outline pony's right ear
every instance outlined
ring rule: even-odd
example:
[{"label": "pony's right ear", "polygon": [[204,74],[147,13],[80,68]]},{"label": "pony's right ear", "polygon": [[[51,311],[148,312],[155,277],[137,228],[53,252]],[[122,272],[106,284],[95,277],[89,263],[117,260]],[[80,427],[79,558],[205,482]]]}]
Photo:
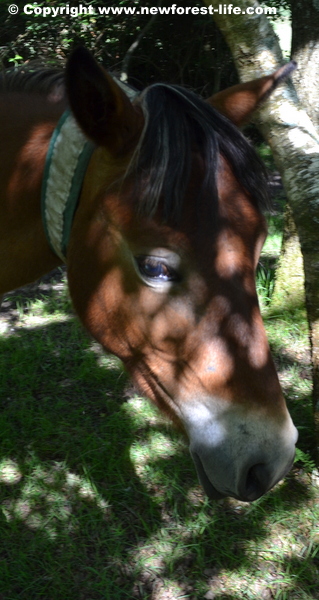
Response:
[{"label": "pony's right ear", "polygon": [[127,151],[143,129],[143,118],[141,109],[132,105],[129,99],[109,74],[99,65],[85,48],[79,47],[71,55],[66,66],[66,88],[70,107],[79,125],[85,134],[98,145],[107,147],[111,153],[115,154]]},{"label": "pony's right ear", "polygon": [[220,112],[229,118],[235,125],[240,126],[248,122],[254,112],[263,101],[265,101],[282,80],[289,76],[293,72],[297,65],[294,60],[276,70],[273,74],[228,88],[214,95],[207,100],[210,104]]}]

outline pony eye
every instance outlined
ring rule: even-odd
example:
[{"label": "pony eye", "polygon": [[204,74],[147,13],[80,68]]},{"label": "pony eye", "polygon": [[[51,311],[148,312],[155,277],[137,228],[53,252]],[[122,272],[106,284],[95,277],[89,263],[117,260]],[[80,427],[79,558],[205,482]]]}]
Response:
[{"label": "pony eye", "polygon": [[158,281],[159,283],[164,282],[170,282],[178,280],[178,276],[175,270],[171,267],[162,259],[150,257],[141,256],[136,258],[137,265],[142,277],[155,283]]}]

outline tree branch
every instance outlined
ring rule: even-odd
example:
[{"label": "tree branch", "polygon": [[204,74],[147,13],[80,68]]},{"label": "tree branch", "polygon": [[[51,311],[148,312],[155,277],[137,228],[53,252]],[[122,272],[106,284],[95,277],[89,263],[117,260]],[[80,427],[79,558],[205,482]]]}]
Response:
[{"label": "tree branch", "polygon": [[[122,62],[122,67],[120,76],[120,80],[125,83],[128,81],[128,74],[129,64],[131,60],[133,54],[136,49],[140,43],[142,39],[149,29],[151,28],[158,17],[158,13],[154,14],[145,26],[140,32],[135,40],[131,45],[127,51]],[[161,5],[161,0],[157,3],[159,8]]]}]

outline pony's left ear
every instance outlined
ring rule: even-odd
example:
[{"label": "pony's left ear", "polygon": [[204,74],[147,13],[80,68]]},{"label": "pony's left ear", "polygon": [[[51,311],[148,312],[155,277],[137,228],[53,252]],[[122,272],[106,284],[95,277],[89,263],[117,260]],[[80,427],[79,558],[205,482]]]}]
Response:
[{"label": "pony's left ear", "polygon": [[109,74],[97,63],[89,52],[83,47],[79,47],[71,55],[66,66],[66,88],[70,107],[78,123],[86,135],[99,146],[107,147],[110,152],[114,154],[127,151],[143,128],[143,120],[141,110],[131,104],[130,100]]},{"label": "pony's left ear", "polygon": [[236,85],[226,89],[214,95],[207,100],[213,107],[226,116],[237,126],[241,126],[249,121],[253,112],[257,109],[258,105],[264,101],[269,96],[282,80],[289,76],[291,72],[295,69],[297,65],[295,61],[291,61],[272,74],[246,83]]}]

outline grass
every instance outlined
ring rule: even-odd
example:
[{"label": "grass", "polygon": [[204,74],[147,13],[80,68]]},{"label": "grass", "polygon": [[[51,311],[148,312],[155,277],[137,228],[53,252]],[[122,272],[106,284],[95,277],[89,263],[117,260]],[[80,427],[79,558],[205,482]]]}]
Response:
[{"label": "grass", "polygon": [[[319,597],[319,480],[312,461],[313,437],[308,339],[304,308],[299,307],[274,313],[268,300],[269,291],[260,278],[258,283],[266,326],[288,404],[300,433],[298,461],[290,475],[267,495],[251,505],[228,499],[210,504],[200,489],[185,442],[153,407],[131,389],[120,362],[112,356],[104,355],[97,344],[88,338],[72,314],[64,281],[59,277],[57,282],[49,283],[36,300],[26,299],[23,295],[9,298],[0,327],[1,450],[0,457],[0,600],[135,600],[210,600],[281,600],[314,599]],[[274,236],[279,234],[274,223]]]}]

